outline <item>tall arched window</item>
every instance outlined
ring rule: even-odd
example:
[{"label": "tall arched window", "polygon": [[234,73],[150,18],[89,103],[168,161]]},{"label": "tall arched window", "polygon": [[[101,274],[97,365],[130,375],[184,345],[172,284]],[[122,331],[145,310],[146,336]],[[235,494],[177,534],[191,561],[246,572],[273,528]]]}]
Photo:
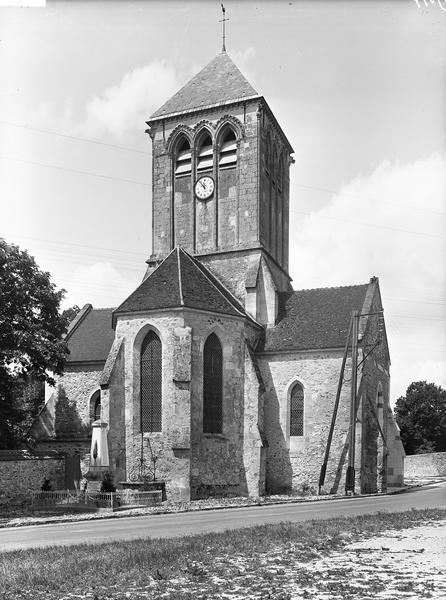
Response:
[{"label": "tall arched window", "polygon": [[160,432],[162,427],[162,351],[160,338],[153,331],[149,331],[142,343],[140,360],[141,420],[141,432]]},{"label": "tall arched window", "polygon": [[296,383],[291,390],[290,399],[290,436],[303,436],[304,414],[304,393],[302,385],[300,383]]},{"label": "tall arched window", "polygon": [[190,144],[186,137],[182,136],[178,142],[176,155],[175,156],[175,176],[184,175],[191,173],[191,157],[192,157]]},{"label": "tall arched window", "polygon": [[101,393],[98,389],[92,396],[90,400],[90,421],[93,422],[97,420],[100,420],[101,416]]},{"label": "tall arched window", "polygon": [[221,344],[218,338],[215,334],[211,334],[206,341],[204,348],[203,398],[203,433],[222,433],[223,411],[223,356]]},{"label": "tall arched window", "polygon": [[219,168],[225,168],[232,167],[236,166],[237,160],[237,145],[236,134],[232,129],[228,128],[224,133],[222,137],[221,142],[219,158]]},{"label": "tall arched window", "polygon": [[209,134],[205,133],[200,139],[198,147],[197,158],[197,171],[199,172],[207,170],[211,170],[213,167],[213,153],[212,140]]}]

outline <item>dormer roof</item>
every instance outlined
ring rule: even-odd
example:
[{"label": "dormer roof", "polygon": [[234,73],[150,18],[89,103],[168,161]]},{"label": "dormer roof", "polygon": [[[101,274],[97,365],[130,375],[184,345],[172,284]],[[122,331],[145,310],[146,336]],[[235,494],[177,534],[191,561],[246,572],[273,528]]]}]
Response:
[{"label": "dormer roof", "polygon": [[212,107],[260,97],[257,92],[246,79],[225,51],[221,52],[150,117],[148,123],[163,118]]}]

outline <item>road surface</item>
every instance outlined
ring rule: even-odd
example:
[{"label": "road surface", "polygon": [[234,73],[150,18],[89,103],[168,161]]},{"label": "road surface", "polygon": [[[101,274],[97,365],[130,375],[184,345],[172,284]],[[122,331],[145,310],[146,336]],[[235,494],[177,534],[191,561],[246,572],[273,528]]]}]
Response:
[{"label": "road surface", "polygon": [[318,518],[325,519],[334,517],[375,513],[379,511],[397,512],[414,508],[446,508],[446,481],[419,488],[414,488],[403,493],[386,496],[354,497],[346,499],[328,500],[281,505],[260,506],[171,514],[59,523],[0,529],[0,551],[4,551],[54,545],[71,545],[85,543],[96,543],[143,538],[173,537],[206,532],[212,532],[261,524],[287,521],[296,522]]}]

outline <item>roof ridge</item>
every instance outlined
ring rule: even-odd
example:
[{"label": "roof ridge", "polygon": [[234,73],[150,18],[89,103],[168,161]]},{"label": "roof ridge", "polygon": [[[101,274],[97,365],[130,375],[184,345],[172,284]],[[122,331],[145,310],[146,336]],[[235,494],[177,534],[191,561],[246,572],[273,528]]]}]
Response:
[{"label": "roof ridge", "polygon": [[366,287],[369,285],[369,281],[368,283],[358,284],[354,284],[338,286],[328,286],[324,287],[308,288],[303,288],[295,290],[293,290],[290,292],[278,292],[281,293],[295,293],[307,291],[331,290],[338,289],[354,288],[354,287],[358,288],[359,287]]},{"label": "roof ridge", "polygon": [[191,255],[183,248],[179,247],[179,248],[183,253],[192,263],[196,267],[197,267],[211,285],[216,289],[220,296],[222,296],[226,302],[230,302],[235,310],[245,317],[247,314],[241,305],[232,295],[229,291],[224,288],[228,293],[231,297],[232,302],[226,297],[214,282],[211,277],[209,277],[207,268]]}]

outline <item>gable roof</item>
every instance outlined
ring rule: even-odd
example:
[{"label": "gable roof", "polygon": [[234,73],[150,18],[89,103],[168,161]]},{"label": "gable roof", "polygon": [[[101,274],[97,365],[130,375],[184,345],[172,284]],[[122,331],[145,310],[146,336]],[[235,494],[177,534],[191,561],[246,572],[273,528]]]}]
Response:
[{"label": "gable roof", "polygon": [[263,343],[258,347],[258,351],[303,350],[344,347],[348,331],[349,323],[352,311],[362,309],[369,284],[340,287],[311,289],[279,293],[279,313],[277,325],[266,330]]},{"label": "gable roof", "polygon": [[70,354],[67,355],[67,364],[75,362],[101,362],[106,360],[114,339],[114,331],[112,327],[112,318],[113,308],[94,309],[91,304],[87,304],[82,309],[71,324],[69,329],[65,338]]},{"label": "gable roof", "polygon": [[215,277],[212,273],[197,260],[180,247],[176,247],[163,261],[114,312],[114,317],[120,313],[137,312],[160,309],[185,307],[237,316],[249,317],[240,303]]},{"label": "gable roof", "polygon": [[258,93],[245,78],[226,52],[221,52],[151,116],[148,122],[178,113],[182,113],[217,105],[225,104],[254,97],[259,97]]}]

